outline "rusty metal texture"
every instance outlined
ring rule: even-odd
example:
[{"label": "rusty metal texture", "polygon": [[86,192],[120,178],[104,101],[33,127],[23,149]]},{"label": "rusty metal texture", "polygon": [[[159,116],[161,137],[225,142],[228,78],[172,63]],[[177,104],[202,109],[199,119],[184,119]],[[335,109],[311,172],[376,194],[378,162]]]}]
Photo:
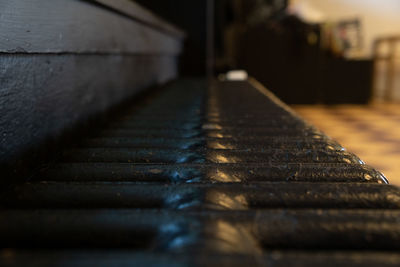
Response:
[{"label": "rusty metal texture", "polygon": [[54,161],[42,167],[40,171],[27,182],[16,185],[0,195],[0,266],[52,266],[60,264],[64,266],[351,266],[400,266],[400,190],[389,185],[385,177],[317,129],[300,118],[263,88],[251,82],[216,82],[208,90],[202,80],[182,80],[174,83],[135,104],[103,127],[97,129],[57,155]]}]

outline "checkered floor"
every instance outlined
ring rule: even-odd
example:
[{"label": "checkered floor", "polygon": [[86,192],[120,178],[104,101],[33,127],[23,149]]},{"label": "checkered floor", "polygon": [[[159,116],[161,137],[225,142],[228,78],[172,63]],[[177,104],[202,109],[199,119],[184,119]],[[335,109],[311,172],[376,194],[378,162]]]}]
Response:
[{"label": "checkered floor", "polygon": [[315,125],[329,136],[336,140],[350,151],[358,155],[363,161],[381,171],[389,179],[390,183],[400,186],[400,104],[374,104],[369,106],[353,105],[325,106],[317,105],[309,106],[297,105],[293,107],[301,116],[311,123]]}]

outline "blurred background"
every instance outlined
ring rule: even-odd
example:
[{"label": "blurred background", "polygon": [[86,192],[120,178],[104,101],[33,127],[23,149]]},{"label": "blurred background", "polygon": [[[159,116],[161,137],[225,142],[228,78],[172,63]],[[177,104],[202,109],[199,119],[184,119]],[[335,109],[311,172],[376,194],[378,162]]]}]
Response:
[{"label": "blurred background", "polygon": [[180,69],[182,75],[203,75],[208,71],[217,77],[231,70],[242,69],[262,83],[284,101],[289,104],[307,120],[316,125],[327,134],[358,155],[367,163],[382,171],[395,184],[400,185],[400,15],[400,1],[395,0],[209,0],[138,0],[138,2],[185,30],[188,34],[185,45],[185,52],[181,58]]}]

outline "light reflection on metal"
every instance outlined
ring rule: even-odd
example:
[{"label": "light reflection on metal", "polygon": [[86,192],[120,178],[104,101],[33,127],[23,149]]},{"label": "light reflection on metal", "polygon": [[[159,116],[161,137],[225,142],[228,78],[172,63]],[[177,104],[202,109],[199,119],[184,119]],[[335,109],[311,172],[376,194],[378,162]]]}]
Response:
[{"label": "light reflection on metal", "polygon": [[221,142],[215,141],[208,141],[207,143],[207,147],[211,149],[215,149],[230,150],[234,149],[236,148],[232,145],[224,144],[219,143]]},{"label": "light reflection on metal", "polygon": [[238,182],[242,182],[243,179],[238,175],[229,174],[222,171],[217,170],[217,172],[213,173],[209,173],[208,176],[209,179],[214,181],[227,183]]},{"label": "light reflection on metal", "polygon": [[327,147],[326,145],[326,150],[335,151],[336,150],[332,145],[328,145]]},{"label": "light reflection on metal", "polygon": [[246,197],[242,194],[231,196],[221,192],[214,190],[207,192],[206,198],[207,202],[210,202],[214,204],[222,209],[237,210],[247,210],[248,208],[248,203]]},{"label": "light reflection on metal", "polygon": [[184,222],[175,222],[166,224],[161,226],[159,230],[159,236],[157,242],[159,246],[159,249],[166,250],[178,251],[188,246],[195,244],[198,239],[198,233],[197,229],[201,226],[199,224],[192,221],[190,223],[190,232],[188,226],[188,222],[182,221]]},{"label": "light reflection on metal", "polygon": [[212,162],[217,163],[237,163],[241,161],[236,157],[228,157],[219,153],[209,153],[211,154],[207,155],[207,159]]},{"label": "light reflection on metal", "polygon": [[214,230],[215,238],[217,241],[213,249],[226,253],[239,253],[237,254],[246,253],[252,253],[252,255],[256,255],[261,254],[261,250],[255,239],[249,230],[249,228],[244,225],[240,224],[233,224],[222,220],[218,220],[213,226]]},{"label": "light reflection on metal", "polygon": [[211,138],[232,138],[232,135],[224,134],[223,134],[219,132],[210,132],[206,134],[208,135],[207,136]]},{"label": "light reflection on metal", "polygon": [[191,191],[181,194],[183,193],[173,194],[169,195],[165,200],[165,206],[166,208],[170,208],[178,210],[189,209],[199,206],[203,203],[202,193],[199,191],[193,190],[195,191]]},{"label": "light reflection on metal", "polygon": [[221,130],[222,128],[222,126],[216,123],[205,123],[207,124],[203,124],[202,129],[207,130]]}]

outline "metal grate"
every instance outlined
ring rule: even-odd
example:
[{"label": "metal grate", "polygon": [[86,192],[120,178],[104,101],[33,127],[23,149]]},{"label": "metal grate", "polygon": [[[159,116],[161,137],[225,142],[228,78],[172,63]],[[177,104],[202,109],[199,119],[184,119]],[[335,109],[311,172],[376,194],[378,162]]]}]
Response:
[{"label": "metal grate", "polygon": [[76,147],[63,151],[59,160],[44,169],[27,183],[21,184],[2,194],[0,216],[1,266],[46,266],[50,265],[77,266],[197,266],[240,266],[246,265],[279,266],[351,265],[370,266],[400,266],[400,256],[397,251],[400,247],[400,190],[387,184],[383,176],[297,116],[267,91],[255,82],[217,82],[207,91],[203,81],[183,80],[171,85],[127,110],[125,114],[82,140]]}]

